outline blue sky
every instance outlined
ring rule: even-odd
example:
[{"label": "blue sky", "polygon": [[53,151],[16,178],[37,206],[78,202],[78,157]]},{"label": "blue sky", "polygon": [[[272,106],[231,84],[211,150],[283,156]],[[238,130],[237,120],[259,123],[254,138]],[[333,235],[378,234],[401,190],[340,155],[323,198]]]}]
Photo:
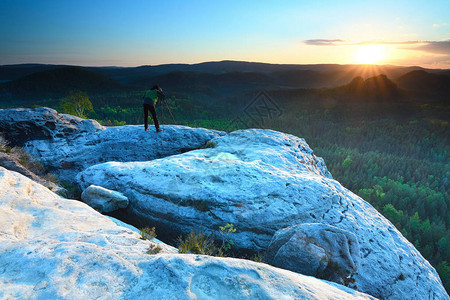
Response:
[{"label": "blue sky", "polygon": [[[135,66],[148,64],[179,63],[191,63],[222,60],[240,60],[276,63],[354,63],[358,52],[365,51],[364,43],[376,43],[383,46],[383,57],[378,63],[450,67],[450,1],[231,1],[156,1],[66,0],[42,1],[0,0],[0,64],[23,63],[59,63],[63,64]],[[317,40],[329,41],[317,44]]]}]

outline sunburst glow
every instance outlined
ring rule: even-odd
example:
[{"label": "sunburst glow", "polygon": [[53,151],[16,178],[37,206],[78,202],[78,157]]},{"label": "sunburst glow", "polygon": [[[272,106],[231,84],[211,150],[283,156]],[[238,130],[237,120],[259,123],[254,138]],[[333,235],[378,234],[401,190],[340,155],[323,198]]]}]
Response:
[{"label": "sunburst glow", "polygon": [[362,46],[358,46],[358,48],[356,51],[354,61],[355,59],[355,63],[362,64],[374,64],[378,63],[384,59],[385,59],[385,50],[384,46],[380,45],[364,45]]}]

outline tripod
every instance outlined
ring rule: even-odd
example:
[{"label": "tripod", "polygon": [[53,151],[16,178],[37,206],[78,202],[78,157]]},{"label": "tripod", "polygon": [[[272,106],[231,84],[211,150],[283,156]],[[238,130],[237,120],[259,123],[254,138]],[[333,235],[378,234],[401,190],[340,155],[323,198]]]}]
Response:
[{"label": "tripod", "polygon": [[[163,97],[162,100],[164,103],[173,121],[176,126],[177,124],[169,107],[165,97]],[[162,102],[161,103],[161,114],[163,124],[164,122],[164,108],[163,110],[164,106]]]}]

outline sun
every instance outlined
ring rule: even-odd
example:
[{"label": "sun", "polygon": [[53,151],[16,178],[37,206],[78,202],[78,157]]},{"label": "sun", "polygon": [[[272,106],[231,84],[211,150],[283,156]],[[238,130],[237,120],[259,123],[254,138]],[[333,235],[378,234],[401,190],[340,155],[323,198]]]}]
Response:
[{"label": "sun", "polygon": [[381,45],[362,45],[357,48],[354,59],[356,64],[375,64],[381,61],[385,58],[385,48]]}]

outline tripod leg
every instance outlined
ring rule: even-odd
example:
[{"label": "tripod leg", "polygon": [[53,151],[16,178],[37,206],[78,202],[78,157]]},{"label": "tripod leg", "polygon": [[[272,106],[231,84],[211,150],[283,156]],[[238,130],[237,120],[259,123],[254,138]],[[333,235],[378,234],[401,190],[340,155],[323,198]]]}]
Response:
[{"label": "tripod leg", "polygon": [[164,98],[164,101],[166,105],[167,109],[169,112],[175,124],[177,124],[170,109],[166,100]]},{"label": "tripod leg", "polygon": [[160,102],[161,117],[162,122],[160,123],[164,124],[164,112],[162,103]]}]

